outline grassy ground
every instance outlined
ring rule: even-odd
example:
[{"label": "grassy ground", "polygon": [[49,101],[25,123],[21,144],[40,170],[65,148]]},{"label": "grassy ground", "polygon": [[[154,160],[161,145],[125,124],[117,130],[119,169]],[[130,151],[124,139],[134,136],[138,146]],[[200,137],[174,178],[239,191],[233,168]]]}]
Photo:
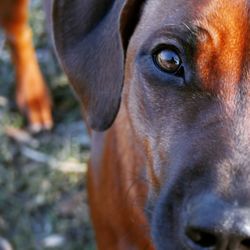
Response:
[{"label": "grassy ground", "polygon": [[78,105],[68,86],[66,78],[60,71],[53,54],[45,31],[44,14],[41,6],[42,0],[32,0],[30,22],[34,31],[34,41],[41,66],[46,79],[49,84],[54,101],[54,116],[56,125],[53,131],[34,136],[25,130],[26,120],[18,113],[14,100],[14,75],[7,46],[1,46],[3,34],[0,29],[0,235],[9,241],[15,250],[36,250],[51,249],[76,250],[80,249],[88,250],[95,249],[86,200],[85,180],[86,166],[89,150],[89,139],[82,121]]}]

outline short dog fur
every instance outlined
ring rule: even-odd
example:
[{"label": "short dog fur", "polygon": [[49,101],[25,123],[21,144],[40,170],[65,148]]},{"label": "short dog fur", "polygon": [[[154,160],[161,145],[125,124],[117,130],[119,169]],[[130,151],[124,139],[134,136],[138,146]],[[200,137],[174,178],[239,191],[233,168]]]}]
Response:
[{"label": "short dog fur", "polygon": [[54,36],[57,50],[63,67],[82,104],[86,121],[91,131],[92,148],[88,174],[88,188],[91,213],[99,249],[104,250],[153,249],[162,250],[201,249],[220,250],[237,250],[250,249],[250,114],[249,62],[250,52],[250,0],[73,0],[55,0],[53,15]]},{"label": "short dog fur", "polygon": [[49,129],[52,127],[53,123],[51,112],[51,100],[37,60],[32,40],[32,33],[28,23],[28,10],[29,0],[0,0],[0,27],[4,30],[8,44],[9,44],[13,63],[15,67],[16,75],[16,97],[17,103],[21,111],[23,111],[27,116],[32,130],[37,131],[44,129]]}]

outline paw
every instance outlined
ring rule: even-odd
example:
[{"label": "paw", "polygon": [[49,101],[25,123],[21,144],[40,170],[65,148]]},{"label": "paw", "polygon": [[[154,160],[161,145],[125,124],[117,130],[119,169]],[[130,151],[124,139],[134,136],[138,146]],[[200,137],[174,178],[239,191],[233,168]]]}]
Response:
[{"label": "paw", "polygon": [[26,115],[29,122],[29,127],[32,133],[37,133],[43,130],[49,130],[53,127],[52,108],[52,102],[47,88],[41,76],[33,74],[28,78],[24,73],[24,77],[18,81],[16,93],[16,99],[19,109]]}]

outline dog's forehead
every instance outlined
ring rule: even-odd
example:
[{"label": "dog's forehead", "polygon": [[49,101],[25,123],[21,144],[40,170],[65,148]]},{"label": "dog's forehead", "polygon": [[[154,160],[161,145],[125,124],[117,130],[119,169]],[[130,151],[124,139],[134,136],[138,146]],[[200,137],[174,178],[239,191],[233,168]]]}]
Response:
[{"label": "dog's forehead", "polygon": [[141,40],[149,34],[154,32],[160,29],[166,25],[178,25],[188,21],[192,19],[196,14],[196,8],[193,8],[192,4],[193,0],[189,1],[177,0],[174,1],[170,0],[148,0],[145,5],[142,13],[140,21],[138,27],[138,31],[140,34]]},{"label": "dog's forehead", "polygon": [[148,0],[145,5],[135,36],[135,47],[139,48],[141,44],[148,39],[149,35],[154,40],[154,33],[166,27],[172,26],[181,27],[185,26],[191,30],[196,27],[205,32],[207,38],[199,40],[200,36],[197,36],[196,47],[195,49],[196,53],[195,57],[197,66],[197,71],[202,81],[203,87],[208,90],[232,94],[231,90],[235,89],[233,85],[242,81],[244,70],[249,67],[248,62],[250,58],[250,45],[249,47],[250,38],[249,34],[250,28],[250,0],[191,0],[187,1],[183,0]]},{"label": "dog's forehead", "polygon": [[[196,22],[200,20],[210,19],[211,22],[219,22],[224,22],[224,25],[230,25],[234,22],[238,21],[237,18],[244,19],[248,19],[248,13],[250,5],[250,1],[248,0],[205,0],[188,0],[190,1],[182,0],[147,0],[144,9],[141,19],[140,25],[149,30],[154,30],[158,29],[162,26],[171,24],[176,25],[186,23],[188,24]],[[211,18],[215,19],[212,21]]]}]

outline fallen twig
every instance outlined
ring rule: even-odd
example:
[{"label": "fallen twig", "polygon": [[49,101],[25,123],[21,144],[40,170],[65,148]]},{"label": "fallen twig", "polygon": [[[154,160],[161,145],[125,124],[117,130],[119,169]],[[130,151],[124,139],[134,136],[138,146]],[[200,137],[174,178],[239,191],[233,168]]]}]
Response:
[{"label": "fallen twig", "polygon": [[29,159],[36,162],[49,165],[51,168],[65,173],[86,173],[87,169],[87,164],[85,163],[79,163],[72,161],[68,161],[62,162],[53,157],[50,156],[46,154],[33,149],[26,146],[22,146],[21,149],[22,154]]}]

